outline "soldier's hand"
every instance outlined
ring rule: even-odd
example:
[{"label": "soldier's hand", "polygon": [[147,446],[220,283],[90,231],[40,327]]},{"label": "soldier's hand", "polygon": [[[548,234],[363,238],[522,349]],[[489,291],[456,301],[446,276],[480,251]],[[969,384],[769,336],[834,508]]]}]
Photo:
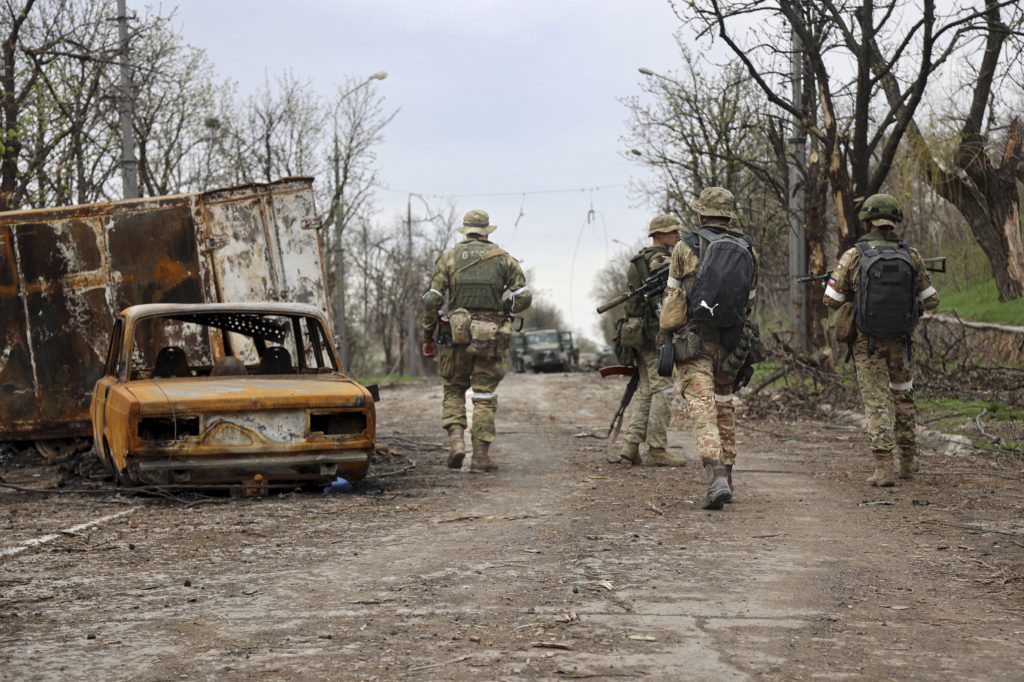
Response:
[{"label": "soldier's hand", "polygon": [[437,344],[433,341],[424,341],[422,344],[422,352],[423,356],[428,358],[432,358],[436,357],[437,351]]}]

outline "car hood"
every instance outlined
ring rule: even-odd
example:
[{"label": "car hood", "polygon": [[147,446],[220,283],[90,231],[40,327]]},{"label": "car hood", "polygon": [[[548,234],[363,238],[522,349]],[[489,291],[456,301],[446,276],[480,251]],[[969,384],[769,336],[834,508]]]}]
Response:
[{"label": "car hood", "polygon": [[352,379],[336,375],[308,375],[272,377],[209,377],[135,380],[122,385],[123,389],[132,396],[139,405],[140,414],[166,414],[169,406],[174,410],[189,412],[276,409],[362,407],[372,400],[367,390]]},{"label": "car hood", "polygon": [[550,343],[545,344],[533,344],[529,347],[531,351],[551,351],[553,350],[557,351],[562,349],[558,344]]}]

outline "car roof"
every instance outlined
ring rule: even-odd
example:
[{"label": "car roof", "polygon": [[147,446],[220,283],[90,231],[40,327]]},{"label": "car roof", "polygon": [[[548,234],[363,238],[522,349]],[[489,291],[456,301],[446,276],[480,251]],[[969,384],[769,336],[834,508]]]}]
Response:
[{"label": "car roof", "polygon": [[143,304],[131,306],[121,311],[121,316],[127,321],[148,317],[156,317],[198,313],[238,313],[267,314],[291,316],[307,316],[325,320],[325,314],[318,308],[311,305],[299,303],[261,302],[257,303],[198,303],[176,304]]}]

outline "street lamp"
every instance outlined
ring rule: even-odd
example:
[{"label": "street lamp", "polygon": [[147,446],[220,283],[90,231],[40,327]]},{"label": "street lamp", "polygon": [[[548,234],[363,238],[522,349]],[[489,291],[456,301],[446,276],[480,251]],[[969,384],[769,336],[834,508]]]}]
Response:
[{"label": "street lamp", "polygon": [[[337,262],[337,282],[334,286],[335,310],[336,315],[335,324],[335,329],[338,339],[338,350],[344,366],[348,370],[350,347],[347,325],[347,319],[345,289],[345,262],[339,229],[340,201],[340,196],[335,198],[332,208],[336,238],[336,242],[330,248]],[[339,103],[360,89],[368,85],[375,80],[384,80],[387,76],[387,71],[380,70],[370,75],[358,84],[338,97]],[[335,123],[333,140],[335,175],[338,171],[339,156],[337,124]]]},{"label": "street lamp", "polygon": [[344,99],[369,83],[374,80],[382,80],[386,79],[388,74],[386,70],[380,70],[370,75],[364,80],[343,94],[339,96],[339,100]]}]

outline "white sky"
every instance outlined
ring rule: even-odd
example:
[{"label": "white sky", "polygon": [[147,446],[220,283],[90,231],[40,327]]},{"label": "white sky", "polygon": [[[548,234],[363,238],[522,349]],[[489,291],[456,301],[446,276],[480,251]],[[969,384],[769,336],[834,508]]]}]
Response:
[{"label": "white sky", "polygon": [[[378,157],[381,178],[388,188],[377,193],[383,222],[404,211],[407,193],[455,197],[459,211],[484,207],[499,228],[491,237],[533,270],[531,285],[561,308],[577,332],[598,340],[591,289],[597,272],[619,245],[610,240],[639,243],[654,212],[631,198],[625,185],[643,171],[621,157],[628,113],[616,98],[640,93],[639,65],[665,73],[675,69],[679,61],[673,33],[679,25],[666,0],[293,0],[287,3],[265,0],[182,0],[175,16],[187,43],[206,50],[220,75],[238,82],[243,96],[257,88],[266,77],[289,69],[328,96],[345,75],[361,77],[384,68],[389,78],[375,83],[388,108],[401,110],[388,129]],[[517,193],[597,187],[601,190],[521,195]],[[413,198],[413,213],[424,208]],[[586,221],[592,204],[593,221]]]}]

